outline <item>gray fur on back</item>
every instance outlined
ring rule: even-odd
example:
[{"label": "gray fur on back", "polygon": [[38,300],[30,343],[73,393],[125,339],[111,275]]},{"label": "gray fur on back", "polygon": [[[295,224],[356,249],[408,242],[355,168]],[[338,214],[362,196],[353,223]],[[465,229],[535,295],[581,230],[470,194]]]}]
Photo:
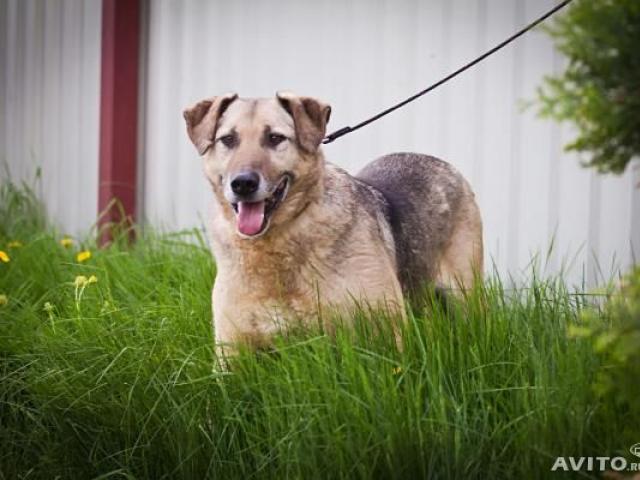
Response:
[{"label": "gray fur on back", "polygon": [[380,206],[384,209],[392,230],[395,245],[398,274],[402,288],[407,293],[415,292],[427,283],[433,282],[439,258],[451,236],[460,201],[467,192],[466,181],[449,163],[427,155],[411,153],[394,153],[378,158],[366,166],[356,177],[360,180],[380,191],[387,201],[388,205]]}]

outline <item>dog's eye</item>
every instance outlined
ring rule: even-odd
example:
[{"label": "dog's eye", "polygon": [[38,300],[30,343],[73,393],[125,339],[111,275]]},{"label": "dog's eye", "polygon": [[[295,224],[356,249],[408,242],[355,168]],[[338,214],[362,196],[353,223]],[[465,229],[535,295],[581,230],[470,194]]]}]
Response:
[{"label": "dog's eye", "polygon": [[267,137],[268,142],[269,146],[274,147],[278,146],[282,142],[287,139],[284,135],[276,133],[269,133]]},{"label": "dog's eye", "polygon": [[236,136],[232,134],[222,135],[218,140],[227,148],[233,148],[236,144],[236,140],[237,142]]}]

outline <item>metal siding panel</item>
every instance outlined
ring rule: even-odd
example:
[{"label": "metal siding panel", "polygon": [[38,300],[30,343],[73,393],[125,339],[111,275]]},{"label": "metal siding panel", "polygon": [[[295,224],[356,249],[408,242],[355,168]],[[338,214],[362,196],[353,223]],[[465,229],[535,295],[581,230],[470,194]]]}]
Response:
[{"label": "metal siding panel", "polygon": [[631,251],[630,258],[626,259],[629,264],[640,263],[640,163],[637,158],[630,167],[631,171],[629,176],[629,180],[632,186],[630,216],[631,232],[630,249]]},{"label": "metal siding panel", "polygon": [[587,257],[586,264],[587,270],[586,274],[587,284],[590,286],[594,285],[603,280],[605,276],[605,272],[599,256],[600,250],[600,238],[601,236],[600,223],[602,212],[601,206],[602,198],[602,183],[594,172],[590,172],[589,179],[590,181],[589,186],[588,209],[586,213],[587,219],[587,229],[586,252]]},{"label": "metal siding panel", "polygon": [[[484,149],[485,168],[487,173],[484,177],[482,187],[483,195],[479,200],[484,222],[486,246],[488,250],[487,266],[493,269],[493,263],[499,272],[506,272],[510,270],[507,261],[508,219],[507,215],[508,203],[510,158],[513,129],[511,118],[514,86],[513,81],[513,65],[514,55],[512,50],[505,50],[486,60],[487,78],[485,93],[487,109],[483,120],[486,126]],[[489,0],[488,5],[489,14],[487,19],[488,45],[494,45],[514,30],[515,6],[510,0]]]},{"label": "metal siding panel", "polygon": [[[451,112],[450,99],[450,89],[453,85],[448,85],[439,90],[437,97],[438,102],[437,109],[438,113],[436,127],[434,131],[436,136],[435,148],[438,156],[449,161],[451,157],[449,153],[448,130],[448,124],[449,120],[455,112]],[[452,1],[443,1],[441,4],[441,14],[440,23],[442,26],[439,32],[441,38],[440,43],[440,51],[439,55],[441,59],[440,66],[441,71],[438,77],[444,76],[453,69],[451,56],[452,50],[451,43],[453,39],[451,33],[453,29],[452,8]],[[460,80],[454,79],[452,83]]]},{"label": "metal siding panel", "polygon": [[558,127],[560,131],[560,140],[556,154],[558,165],[557,175],[558,183],[558,197],[555,207],[558,219],[555,241],[558,257],[558,268],[563,271],[570,282],[579,285],[590,280],[587,274],[590,258],[590,251],[593,245],[589,234],[591,211],[597,204],[590,205],[590,199],[596,198],[597,193],[594,189],[594,185],[591,179],[597,174],[581,167],[578,155],[564,152],[564,146],[573,139],[575,134],[572,128],[566,124]]},{"label": "metal siding panel", "polygon": [[159,163],[162,157],[162,151],[158,146],[157,138],[164,132],[160,130],[162,126],[161,119],[158,114],[158,102],[160,91],[164,85],[165,77],[161,68],[161,58],[162,54],[161,45],[163,29],[162,21],[164,9],[164,5],[159,1],[149,2],[149,15],[148,48],[146,53],[147,63],[147,81],[145,93],[146,122],[144,126],[145,143],[143,150],[145,155],[144,162],[145,177],[141,180],[143,190],[142,195],[144,199],[143,203],[144,211],[140,212],[140,217],[151,223],[158,224],[159,220],[155,216],[155,207],[161,199],[153,199],[157,196],[156,191],[160,176],[163,172],[163,166]]},{"label": "metal siding panel", "polygon": [[[350,24],[352,44],[343,46],[334,42],[332,32],[327,25],[326,12],[323,18],[325,25],[320,29],[325,40],[321,52],[308,52],[307,55],[316,55],[323,60],[319,72],[324,88],[318,88],[318,93],[309,90],[304,93],[311,95],[322,96],[332,105],[332,114],[328,129],[332,130],[347,124],[354,125],[363,117],[373,113],[382,100],[381,93],[381,81],[375,81],[385,74],[379,54],[380,37],[371,35],[372,30],[378,32],[382,30],[382,19],[379,12],[381,7],[380,2],[372,3],[360,0],[351,4],[349,9],[336,16],[348,20]],[[371,158],[375,157],[379,149],[380,140],[384,138],[387,122],[381,121],[380,125],[372,125],[373,130],[366,136],[367,142],[363,145],[361,132],[354,133],[350,139],[345,138],[346,142],[337,142],[324,147],[325,154],[329,160],[344,166],[349,165],[352,171],[357,171]],[[331,7],[325,7],[324,12]]]},{"label": "metal siding panel", "polygon": [[41,134],[42,130],[42,113],[40,96],[30,92],[36,92],[41,91],[43,83],[41,72],[43,57],[43,48],[44,40],[43,35],[44,5],[37,0],[27,0],[26,4],[27,12],[26,19],[26,31],[30,33],[26,37],[26,51],[24,81],[26,95],[24,103],[24,108],[26,113],[23,128],[25,135],[24,141],[28,152],[28,158],[24,162],[30,166],[25,176],[33,177],[35,173],[35,166],[42,164],[43,159]]},{"label": "metal siding panel", "polygon": [[20,4],[15,0],[9,0],[7,7],[7,23],[6,36],[7,40],[6,73],[6,86],[5,97],[8,121],[6,122],[5,131],[6,145],[5,147],[9,170],[9,174],[13,177],[20,174],[22,163],[19,158],[19,152],[16,145],[17,127],[20,115],[18,92],[18,83],[19,67],[18,60],[22,54],[20,45],[18,39],[18,9]]},{"label": "metal siding panel", "polygon": [[[560,190],[560,176],[559,172],[560,166],[560,162],[563,161],[562,152],[562,148],[561,129],[551,121],[546,123],[552,128],[548,135],[540,134],[540,138],[548,138],[549,144],[548,156],[550,160],[548,176],[547,180],[549,185],[548,189],[547,226],[547,240],[549,248],[544,250],[545,244],[540,245],[545,252],[547,266],[550,271],[556,271],[560,268],[559,251],[558,245],[553,243],[557,240],[557,231],[559,227],[559,216],[558,209]],[[550,68],[552,74],[556,75],[560,73],[564,64],[564,60],[561,55],[557,50],[553,49],[553,53]]]},{"label": "metal siding panel", "polygon": [[9,22],[8,13],[8,0],[0,0],[0,179],[4,179],[7,174],[6,167],[8,167],[7,148],[7,138],[6,131],[8,124],[8,103],[7,99],[8,79],[8,71],[7,67],[8,57],[8,26]]},{"label": "metal siding panel", "polygon": [[[477,201],[485,195],[482,187],[484,183],[485,167],[485,144],[486,128],[483,119],[484,113],[488,105],[484,93],[486,89],[487,75],[488,70],[484,65],[480,64],[475,71],[476,76],[473,88],[473,95],[475,99],[474,106],[474,113],[466,120],[474,124],[474,129],[471,141],[472,147],[472,155],[471,160],[473,164],[471,174],[468,178],[476,195]],[[487,20],[488,15],[487,0],[478,0],[478,15],[476,19],[478,27],[474,41],[477,51],[482,52],[487,50],[488,44]]]},{"label": "metal siding panel", "polygon": [[615,277],[621,268],[628,267],[628,259],[631,255],[630,246],[632,236],[631,223],[625,220],[629,219],[631,214],[632,186],[631,176],[615,176],[609,175],[597,177],[600,184],[600,212],[598,225],[599,233],[599,241],[597,255],[602,271],[605,280]]},{"label": "metal siding panel", "polygon": [[[175,223],[181,228],[186,228],[203,223],[197,217],[197,213],[190,206],[192,196],[196,193],[199,202],[205,200],[205,184],[200,161],[193,161],[176,170],[176,176],[173,180],[179,187],[172,206],[175,208]],[[179,53],[180,59],[177,63],[181,71],[198,71],[202,62],[202,55],[200,51],[192,49],[191,45],[207,45],[207,38],[206,17],[202,18],[206,21],[194,25],[194,21],[200,18],[197,3],[185,2],[180,13],[182,23],[180,49]],[[189,101],[187,95],[196,89],[197,77],[193,75],[182,77],[180,84],[176,88],[176,92],[179,92],[171,106],[172,124],[177,129],[184,129],[184,123],[181,113]],[[186,143],[175,143],[175,158],[187,158],[193,147]],[[224,61],[220,51],[216,56],[212,56],[212,61]],[[229,19],[229,12],[225,11],[220,17],[224,19]],[[207,96],[213,95],[218,92],[209,92]],[[194,189],[195,184],[201,188]]]},{"label": "metal siding panel", "polygon": [[[42,94],[44,103],[43,108],[43,123],[45,127],[43,133],[44,150],[47,161],[42,166],[44,198],[48,213],[54,219],[62,221],[61,209],[60,204],[64,202],[64,197],[70,193],[72,189],[61,189],[59,184],[65,167],[61,163],[61,148],[62,126],[59,116],[62,108],[60,91],[61,79],[61,66],[60,62],[61,48],[61,28],[62,10],[59,3],[47,2],[45,16],[44,76],[46,80]],[[69,230],[71,226],[63,223],[63,229]]]},{"label": "metal siding panel", "polygon": [[12,138],[14,145],[14,154],[19,164],[14,168],[17,178],[27,178],[29,174],[27,151],[25,139],[25,127],[27,113],[25,107],[25,101],[29,93],[22,88],[26,73],[25,64],[25,59],[27,55],[26,34],[26,2],[20,2],[16,5],[15,30],[15,44],[17,48],[13,68],[15,69],[13,78],[14,86],[12,122],[14,122]]},{"label": "metal siding panel", "polygon": [[[375,50],[380,52],[379,67],[380,87],[380,97],[386,103],[394,103],[400,100],[401,92],[406,92],[413,89],[412,66],[409,60],[413,55],[415,36],[413,29],[407,28],[411,19],[408,8],[397,8],[397,3],[390,0],[385,0],[381,6],[379,13],[383,21],[379,36],[375,35],[379,43]],[[382,150],[386,146],[392,151],[400,149],[402,145],[409,143],[409,137],[406,133],[407,119],[413,116],[410,110],[399,111],[394,114],[395,118],[382,120],[384,124],[376,148]],[[348,64],[344,64],[338,71],[349,72]],[[339,38],[339,44],[349,44],[348,38]],[[346,33],[350,30],[348,25],[341,25]],[[348,103],[345,108],[350,108]],[[351,86],[355,89],[356,85]]]},{"label": "metal siding panel", "polygon": [[80,94],[81,107],[80,112],[80,126],[81,130],[80,147],[78,162],[82,165],[81,186],[82,194],[87,201],[80,202],[80,208],[77,228],[86,229],[88,222],[94,222],[98,214],[97,200],[98,196],[99,154],[99,123],[101,51],[102,0],[83,0],[81,65]]},{"label": "metal siding panel", "polygon": [[[61,104],[59,119],[61,127],[61,157],[57,160],[67,174],[58,178],[58,192],[77,192],[83,180],[81,176],[81,163],[78,158],[73,158],[79,149],[79,132],[80,128],[79,117],[80,104],[78,96],[79,88],[79,67],[80,59],[79,51],[80,39],[77,18],[78,4],[77,0],[64,0],[61,29],[62,33],[60,66],[61,70],[60,98]],[[77,219],[79,202],[73,201],[64,201],[62,207],[59,211],[59,217],[64,224],[73,225]],[[74,175],[69,175],[70,171],[74,171]]]},{"label": "metal siding panel", "polygon": [[[442,134],[445,140],[446,149],[443,156],[450,160],[467,179],[472,180],[473,166],[476,160],[474,152],[476,129],[473,119],[480,93],[474,88],[482,69],[473,69],[466,74],[455,79],[445,88],[447,99],[444,109],[445,115],[440,121],[445,127]],[[479,31],[485,27],[478,19],[479,13],[478,8],[479,2],[470,3],[465,0],[456,0],[452,5],[452,10],[449,15],[451,19],[446,42],[449,52],[445,55],[451,59],[447,61],[446,72],[452,71],[481,53],[481,47],[471,40],[479,37]],[[465,92],[465,95],[457,95],[456,92]],[[466,41],[456,41],[462,38]]]},{"label": "metal siding panel", "polygon": [[[149,61],[149,79],[155,79],[148,84],[147,165],[147,176],[145,198],[146,211],[145,215],[152,223],[174,227],[178,225],[175,199],[180,197],[177,171],[186,167],[181,163],[194,160],[180,158],[178,146],[185,142],[177,134],[185,132],[180,111],[184,107],[179,96],[181,75],[176,74],[181,62],[181,42],[183,26],[180,20],[184,2],[150,2],[151,18]],[[187,76],[193,72],[184,72]]]},{"label": "metal siding panel", "polygon": [[95,62],[84,63],[86,58],[99,59],[100,45],[94,38],[81,36],[86,21],[100,18],[100,1],[84,2],[80,0],[56,2],[1,0],[0,5],[2,36],[0,59],[2,101],[0,127],[0,158],[7,163],[15,181],[33,182],[37,168],[42,167],[42,180],[39,191],[52,220],[64,230],[74,233],[86,231],[95,219],[95,210],[86,209],[84,205],[95,203],[97,175],[92,174],[93,164],[97,164],[96,134],[98,127],[96,115],[85,116],[86,112],[96,112],[95,103],[99,86],[95,72],[98,66]]},{"label": "metal siding panel", "polygon": [[[549,208],[549,165],[557,161],[550,153],[551,144],[550,133],[555,127],[553,123],[537,117],[535,109],[531,106],[525,109],[522,104],[535,98],[537,88],[553,62],[553,49],[550,39],[541,30],[535,30],[521,38],[515,52],[518,62],[519,90],[513,103],[512,115],[518,123],[519,137],[514,143],[512,160],[514,169],[512,172],[518,180],[510,186],[510,196],[514,198],[510,222],[511,235],[517,235],[517,245],[513,245],[512,256],[509,262],[513,269],[521,269],[526,266],[535,258],[536,268],[543,270],[548,261],[547,254],[553,231],[548,229],[547,220]],[[522,25],[553,6],[554,2],[549,0],[538,4],[526,3],[517,23]],[[531,271],[524,271],[524,275],[530,275]]]},{"label": "metal siding panel", "polygon": [[147,173],[147,153],[146,149],[147,145],[146,137],[147,133],[146,127],[147,123],[149,59],[149,35],[150,13],[150,1],[146,0],[141,0],[140,6],[141,24],[140,61],[140,65],[138,83],[139,100],[138,107],[138,138],[137,153],[138,159],[136,176],[137,180],[136,193],[136,204],[139,223],[143,225],[146,220],[145,194],[145,180]]},{"label": "metal siding panel", "polygon": [[[515,279],[520,279],[520,264],[518,255],[520,236],[518,219],[522,213],[520,192],[522,188],[522,182],[523,158],[520,154],[520,147],[523,137],[523,119],[519,111],[518,104],[522,97],[523,91],[523,76],[525,45],[523,41],[510,46],[510,52],[513,56],[512,71],[512,81],[513,85],[510,114],[510,121],[512,125],[511,145],[509,163],[509,182],[507,194],[509,199],[506,209],[507,213],[508,229],[506,239],[506,255],[507,269]],[[514,12],[514,30],[525,23],[525,11],[523,2],[517,2]]]}]

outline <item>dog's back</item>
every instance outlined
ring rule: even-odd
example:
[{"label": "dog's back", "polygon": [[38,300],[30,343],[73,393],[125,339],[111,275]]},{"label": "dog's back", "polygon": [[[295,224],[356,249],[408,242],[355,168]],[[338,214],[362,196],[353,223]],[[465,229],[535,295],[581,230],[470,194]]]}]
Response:
[{"label": "dog's back", "polygon": [[381,192],[388,202],[387,215],[394,237],[398,275],[404,292],[411,295],[418,292],[426,283],[435,283],[438,287],[453,288],[470,287],[476,275],[481,275],[483,259],[482,242],[482,225],[479,211],[469,184],[451,165],[434,157],[412,153],[397,153],[384,156],[370,163],[357,175],[358,179],[372,186]]}]

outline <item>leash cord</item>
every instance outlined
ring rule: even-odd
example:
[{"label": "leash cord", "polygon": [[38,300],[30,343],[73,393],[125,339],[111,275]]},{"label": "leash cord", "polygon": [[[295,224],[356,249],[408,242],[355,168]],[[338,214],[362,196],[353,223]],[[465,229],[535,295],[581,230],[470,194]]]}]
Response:
[{"label": "leash cord", "polygon": [[392,106],[352,127],[346,126],[335,131],[325,137],[321,143],[328,144],[345,135],[361,128],[379,119],[413,101],[435,89],[483,60],[504,47],[530,30],[567,5],[573,0],[564,0],[546,13],[526,26],[522,29],[491,49],[475,59],[423,90]]}]

